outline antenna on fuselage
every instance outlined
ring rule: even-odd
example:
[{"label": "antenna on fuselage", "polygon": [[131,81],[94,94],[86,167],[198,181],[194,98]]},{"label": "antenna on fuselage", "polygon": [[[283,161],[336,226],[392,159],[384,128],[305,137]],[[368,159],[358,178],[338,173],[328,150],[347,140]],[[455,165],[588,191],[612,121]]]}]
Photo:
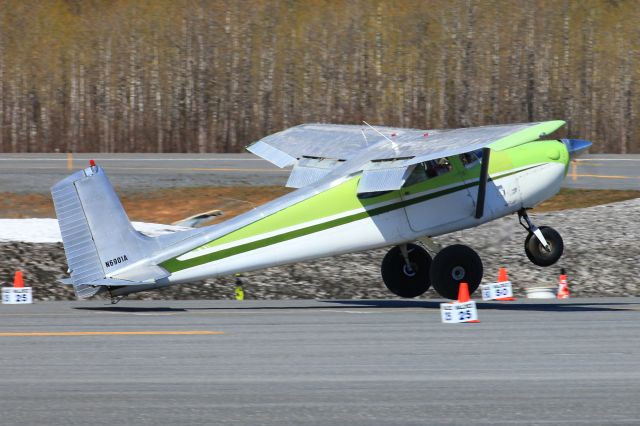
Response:
[{"label": "antenna on fuselage", "polygon": [[361,132],[363,137],[365,141],[365,144],[368,148],[368,141],[366,135],[363,128],[362,130],[361,128]]},{"label": "antenna on fuselage", "polygon": [[363,119],[363,123],[380,135],[384,138],[391,143],[394,150],[398,147],[397,146],[396,142],[392,140],[382,133],[376,129],[371,125],[365,121]]}]

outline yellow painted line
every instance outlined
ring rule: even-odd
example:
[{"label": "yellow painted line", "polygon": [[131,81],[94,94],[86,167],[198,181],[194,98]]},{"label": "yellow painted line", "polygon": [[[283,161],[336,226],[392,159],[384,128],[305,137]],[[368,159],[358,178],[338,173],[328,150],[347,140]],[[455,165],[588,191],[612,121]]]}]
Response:
[{"label": "yellow painted line", "polygon": [[640,159],[632,158],[634,159],[628,158],[597,158],[589,159],[583,158],[579,158],[574,161],[584,162],[603,161],[615,162],[616,161],[621,162],[619,161],[624,161],[639,162],[640,160]]},{"label": "yellow painted line", "polygon": [[92,332],[87,332],[6,332],[0,333],[0,337],[30,337],[69,336],[111,336],[134,335],[219,335],[224,334],[224,332],[218,331],[136,331],[122,332],[112,331],[98,332],[96,331]]},{"label": "yellow painted line", "polygon": [[571,177],[574,182],[577,180],[577,164],[574,160],[571,164]]},{"label": "yellow painted line", "polygon": [[580,177],[590,177],[608,179],[640,179],[640,177],[638,176],[627,176],[605,175],[585,174],[578,174],[575,176]]},{"label": "yellow painted line", "polygon": [[615,164],[595,163],[590,162],[588,163],[577,160],[573,160],[573,161],[578,162],[581,166],[588,167],[597,167],[616,168],[629,167],[634,165],[628,164]]}]

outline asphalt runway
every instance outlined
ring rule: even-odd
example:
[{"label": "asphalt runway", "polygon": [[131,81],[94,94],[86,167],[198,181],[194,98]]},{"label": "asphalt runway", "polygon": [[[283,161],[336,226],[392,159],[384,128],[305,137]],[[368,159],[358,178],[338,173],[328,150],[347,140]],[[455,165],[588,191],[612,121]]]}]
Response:
[{"label": "asphalt runway", "polygon": [[567,178],[565,179],[564,186],[568,188],[595,189],[640,190],[640,155],[623,155],[603,154],[585,155],[586,156],[577,159],[570,168]]},{"label": "asphalt runway", "polygon": [[[75,170],[89,166],[89,159],[94,159],[105,168],[115,187],[121,191],[128,192],[173,187],[256,185],[285,185],[290,169],[281,169],[251,154],[78,154],[68,158],[67,154],[0,154],[0,192],[37,193],[48,193],[51,186]],[[565,187],[589,189],[640,189],[640,155],[613,155],[600,154],[581,157],[571,169],[565,181]]]},{"label": "asphalt runway", "polygon": [[4,425],[102,425],[125,424],[151,425],[202,424],[293,425],[553,424],[640,424],[640,298],[479,303],[480,324],[441,324],[437,301],[124,301],[114,307],[99,301],[46,302],[28,306],[0,306],[0,423]]},{"label": "asphalt runway", "polygon": [[77,154],[70,158],[65,154],[0,154],[0,192],[6,191],[22,193],[48,193],[51,186],[74,171],[89,166],[89,161],[93,159],[104,168],[116,189],[126,192],[175,187],[258,185],[285,185],[291,169],[281,169],[262,159],[251,154]]}]

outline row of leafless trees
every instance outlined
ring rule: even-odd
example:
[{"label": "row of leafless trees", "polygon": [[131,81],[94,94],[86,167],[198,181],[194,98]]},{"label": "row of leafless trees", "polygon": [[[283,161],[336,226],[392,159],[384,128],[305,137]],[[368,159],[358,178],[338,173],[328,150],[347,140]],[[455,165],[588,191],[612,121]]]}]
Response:
[{"label": "row of leafless trees", "polygon": [[636,0],[395,0],[131,0],[0,0],[0,152],[39,151],[234,152],[267,134],[304,122],[359,122],[365,120],[380,124],[422,128],[460,127],[494,123],[566,119],[570,136],[594,139],[596,151],[640,152],[640,103],[637,80],[640,73],[640,6]]}]

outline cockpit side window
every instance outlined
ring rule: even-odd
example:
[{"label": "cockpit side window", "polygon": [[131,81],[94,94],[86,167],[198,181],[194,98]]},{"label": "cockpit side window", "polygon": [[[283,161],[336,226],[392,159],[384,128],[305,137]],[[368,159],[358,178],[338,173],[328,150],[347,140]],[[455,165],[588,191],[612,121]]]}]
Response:
[{"label": "cockpit side window", "polygon": [[410,186],[442,175],[452,170],[452,166],[447,158],[440,158],[435,160],[431,160],[417,164],[410,175],[405,182],[404,186]]},{"label": "cockpit side window", "polygon": [[472,152],[468,152],[468,153],[461,154],[460,153],[459,158],[464,167],[468,169],[473,167],[480,162],[479,156],[475,154],[477,153]]}]

